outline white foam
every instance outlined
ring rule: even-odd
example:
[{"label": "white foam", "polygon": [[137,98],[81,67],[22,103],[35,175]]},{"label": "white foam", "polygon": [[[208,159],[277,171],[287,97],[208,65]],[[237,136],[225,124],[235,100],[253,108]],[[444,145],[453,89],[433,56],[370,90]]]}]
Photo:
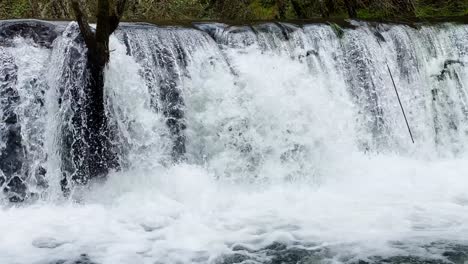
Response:
[{"label": "white foam", "polygon": [[[388,77],[380,64],[378,45],[368,38],[358,44],[369,48],[364,58],[378,65],[369,73],[379,86],[377,90],[387,126],[380,135],[388,144],[381,146],[369,144],[365,149],[362,142],[372,141],[372,135],[363,124],[374,117],[363,107],[350,94],[346,84],[343,54],[338,49],[344,40],[335,39],[333,32],[320,26],[303,32],[297,37],[306,43],[306,48],[292,52],[301,54],[323,42],[331,45],[320,47],[318,58],[299,59],[283,52],[260,50],[258,46],[230,48],[222,46],[218,52],[197,50],[190,54],[188,72],[181,84],[186,105],[187,139],[187,159],[185,163],[170,166],[162,162],[167,154],[169,142],[163,118],[149,106],[149,94],[139,73],[140,67],[133,58],[125,54],[125,47],[113,39],[111,61],[106,77],[106,92],[111,104],[109,109],[127,145],[129,166],[110,174],[106,183],[92,185],[81,201],[41,201],[32,205],[4,208],[0,210],[0,263],[46,263],[53,260],[72,259],[86,253],[95,262],[105,264],[135,263],[214,263],[219,256],[233,252],[233,246],[239,245],[256,250],[277,242],[309,248],[336,246],[353,257],[409,253],[391,244],[397,240],[406,243],[411,254],[424,254],[417,245],[444,240],[464,242],[468,230],[467,157],[463,147],[451,149],[466,144],[462,111],[464,101],[451,93],[449,97],[457,103],[441,101],[438,110],[453,111],[454,116],[441,115],[440,145],[435,143],[431,90],[416,80],[426,80],[429,85],[458,89],[452,79],[442,84],[426,79],[445,55],[458,53],[458,49],[437,30],[430,29],[435,45],[450,47],[434,55],[430,47],[421,48],[425,36],[406,28],[384,33],[392,44],[384,44],[385,54],[393,70],[399,63],[393,56],[399,46],[394,36],[422,49],[405,53],[406,58],[414,56],[421,71],[407,79],[404,73],[395,73],[405,104],[418,141],[416,145],[411,145]],[[458,131],[447,129],[445,120],[453,120],[462,125]],[[466,89],[466,68],[460,68],[462,89]],[[370,29],[349,34],[368,37]],[[436,60],[435,64],[426,65],[421,62]],[[403,33],[413,34],[412,39],[403,37]]]}]

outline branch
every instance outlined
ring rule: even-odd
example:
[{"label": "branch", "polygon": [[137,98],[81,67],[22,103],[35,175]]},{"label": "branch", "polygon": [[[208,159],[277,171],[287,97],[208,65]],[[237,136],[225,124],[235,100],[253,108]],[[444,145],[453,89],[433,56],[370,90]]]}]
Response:
[{"label": "branch", "polygon": [[126,0],[116,0],[116,2],[115,6],[112,11],[112,12],[109,17],[109,34],[112,34],[117,28],[119,24],[125,10]]},{"label": "branch", "polygon": [[38,13],[36,12],[40,11],[37,9],[39,9],[36,1],[32,0],[29,0],[29,2],[31,9],[31,13],[33,18],[38,18]]},{"label": "branch", "polygon": [[82,11],[80,7],[80,4],[78,0],[72,0],[72,7],[74,11],[75,15],[77,21],[82,35],[88,48],[91,48],[95,46],[95,34],[91,29],[89,25],[87,17]]},{"label": "branch", "polygon": [[298,19],[303,19],[305,18],[305,14],[303,10],[303,8],[300,3],[296,0],[291,0],[291,3],[294,11]]}]

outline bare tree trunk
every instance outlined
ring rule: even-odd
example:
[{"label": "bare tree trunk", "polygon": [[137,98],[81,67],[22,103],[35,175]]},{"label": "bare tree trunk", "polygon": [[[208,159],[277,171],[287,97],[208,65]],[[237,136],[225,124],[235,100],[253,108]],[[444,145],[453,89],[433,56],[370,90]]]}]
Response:
[{"label": "bare tree trunk", "polygon": [[344,0],[345,5],[349,16],[351,18],[357,18],[357,1],[355,0]]},{"label": "bare tree trunk", "polygon": [[276,4],[278,9],[278,13],[279,19],[285,19],[286,17],[286,8],[287,6],[285,0],[276,0]]},{"label": "bare tree trunk", "polygon": [[306,18],[306,15],[303,9],[303,8],[300,3],[296,0],[291,0],[291,2],[292,6],[297,18],[302,19]]},{"label": "bare tree trunk", "polygon": [[117,2],[111,5],[112,0],[99,0],[98,5],[96,33],[91,30],[86,16],[81,9],[78,0],[72,0],[72,6],[78,23],[88,49],[88,58],[95,62],[100,66],[105,66],[109,60],[109,42],[110,36],[117,28],[124,11],[126,0],[116,0]]},{"label": "bare tree trunk", "polygon": [[394,4],[396,8],[396,12],[397,12],[401,15],[411,16],[415,16],[415,6],[413,2],[413,0],[393,0]]},{"label": "bare tree trunk", "polygon": [[[115,167],[115,156],[110,147],[108,122],[105,110],[104,93],[104,70],[106,65],[109,61],[109,42],[110,36],[117,28],[123,14],[126,0],[116,0],[115,4],[113,0],[99,0],[98,4],[97,21],[97,27],[95,33],[89,26],[86,14],[81,9],[79,0],[72,0],[72,7],[84,41],[88,49],[87,54],[87,68],[89,75],[87,86],[83,87],[85,96],[88,101],[81,114],[86,117],[84,123],[73,124],[81,129],[84,142],[83,146],[76,146],[77,150],[73,151],[78,155],[82,155],[76,159],[82,161],[77,165],[78,171],[72,180],[76,183],[84,184],[91,178],[106,176],[110,168]],[[61,187],[66,190],[68,182],[64,180]]]},{"label": "bare tree trunk", "polygon": [[325,5],[328,11],[329,15],[333,15],[332,14],[336,13],[336,5],[335,1],[337,0],[325,0]]},{"label": "bare tree trunk", "polygon": [[319,7],[321,15],[323,18],[327,18],[330,17],[330,13],[326,5],[325,0],[320,0],[319,3]]},{"label": "bare tree trunk", "polygon": [[37,0],[29,0],[31,11],[31,16],[34,18],[39,18],[39,14],[40,14],[38,5]]},{"label": "bare tree trunk", "polygon": [[319,3],[320,6],[319,6],[322,18],[328,18],[335,13],[336,13],[336,5],[335,1],[337,0],[320,0]]}]

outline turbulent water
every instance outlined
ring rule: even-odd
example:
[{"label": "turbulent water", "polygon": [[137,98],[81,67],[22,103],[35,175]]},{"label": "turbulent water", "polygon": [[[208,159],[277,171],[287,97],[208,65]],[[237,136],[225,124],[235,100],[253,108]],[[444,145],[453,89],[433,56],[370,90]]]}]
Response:
[{"label": "turbulent water", "polygon": [[[415,25],[376,24],[353,21],[345,28],[324,24],[296,25],[281,23],[234,26],[213,23],[195,24],[193,28],[156,26],[143,24],[123,24],[110,41],[111,57],[105,80],[106,108],[121,169],[109,173],[107,181],[74,188],[66,199],[59,184],[63,176],[74,169],[69,154],[81,135],[71,124],[77,115],[75,104],[84,83],[86,49],[80,40],[76,23],[50,23],[35,21],[2,21],[0,25],[0,185],[2,189],[0,216],[0,264],[11,264],[226,263],[466,263],[468,255],[468,26],[455,24]],[[392,75],[414,139],[413,145],[392,81]]]}]

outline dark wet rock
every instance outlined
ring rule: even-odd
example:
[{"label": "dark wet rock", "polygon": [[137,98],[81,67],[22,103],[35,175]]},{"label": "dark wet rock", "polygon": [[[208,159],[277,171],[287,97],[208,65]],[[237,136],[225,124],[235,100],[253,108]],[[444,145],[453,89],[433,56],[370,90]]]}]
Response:
[{"label": "dark wet rock", "polygon": [[[166,43],[160,41],[158,37],[162,38],[167,37],[165,32],[153,27],[148,26],[144,27],[138,27],[138,31],[124,29],[117,34],[125,45],[128,53],[132,54],[138,63],[143,66],[142,76],[145,80],[151,97],[150,99],[152,108],[157,112],[160,112],[165,118],[170,137],[173,143],[171,152],[172,162],[179,162],[185,160],[186,146],[186,139],[185,132],[186,128],[185,113],[185,103],[181,87],[181,83],[182,78],[186,77],[189,55],[182,40],[176,37]],[[147,34],[148,38],[143,41],[136,41],[133,39],[139,39],[139,34]],[[148,46],[152,47],[148,53]]]},{"label": "dark wet rock", "polygon": [[205,32],[211,36],[214,40],[218,40],[219,36],[221,36],[227,26],[226,24],[218,23],[194,23],[193,26],[198,29]]},{"label": "dark wet rock", "polygon": [[222,257],[219,263],[220,264],[233,264],[242,263],[250,259],[248,256],[242,254],[234,253],[236,254],[229,255]]},{"label": "dark wet rock", "polygon": [[86,254],[82,254],[77,258],[70,260],[57,260],[50,262],[44,264],[99,264],[99,263],[92,261],[88,255]]},{"label": "dark wet rock", "polygon": [[345,32],[343,28],[337,24],[333,23],[329,23],[330,26],[338,38],[342,38],[343,37]]},{"label": "dark wet rock", "polygon": [[127,33],[123,33],[122,36],[123,41],[126,48],[126,55],[129,56],[133,56],[130,43],[129,37]]},{"label": "dark wet rock", "polygon": [[[9,46],[14,46],[13,39],[20,37],[32,40],[29,45],[50,47],[57,34],[56,26],[50,23],[30,20],[18,20],[16,21],[0,21],[0,120],[3,124],[0,128],[0,150],[0,187],[3,194],[11,201],[18,202],[34,194],[28,194],[27,182],[31,180],[36,182],[39,187],[47,186],[45,178],[46,171],[42,165],[46,159],[46,155],[42,152],[43,144],[43,127],[38,119],[44,115],[44,101],[46,86],[45,81],[38,76],[30,76],[18,84],[18,67],[13,56],[9,52]],[[19,88],[30,93],[25,97],[30,99],[31,104],[25,104],[19,93]],[[36,116],[23,117],[18,115],[24,112],[31,112]],[[29,129],[22,128],[22,123],[30,125]]]},{"label": "dark wet rock", "polygon": [[306,54],[306,58],[307,57],[314,55],[312,56],[318,56],[319,55],[317,51],[313,50],[308,50]]},{"label": "dark wet rock", "polygon": [[253,250],[245,246],[241,245],[236,245],[232,247],[232,250],[235,251],[240,251],[253,252]]},{"label": "dark wet rock", "polygon": [[276,251],[282,251],[287,249],[287,245],[280,243],[276,242],[264,248],[263,250]]},{"label": "dark wet rock", "polygon": [[455,245],[442,254],[445,257],[450,261],[456,264],[466,264],[468,261],[468,246],[462,245]]},{"label": "dark wet rock", "polygon": [[252,26],[253,30],[258,33],[263,33],[267,35],[274,36],[281,40],[286,41],[290,40],[291,36],[292,33],[299,29],[300,28],[296,26],[291,24],[281,23],[264,23],[266,24],[261,24]]},{"label": "dark wet rock", "polygon": [[73,185],[86,185],[91,179],[105,179],[109,170],[118,169],[120,165],[115,149],[113,130],[109,129],[102,98],[104,94],[99,92],[103,83],[103,72],[92,68],[97,66],[89,62],[86,55],[87,51],[77,25],[72,23],[64,33],[65,41],[69,41],[69,45],[64,51],[64,58],[62,71],[59,80],[59,103],[61,108],[63,124],[60,128],[61,132],[60,146],[61,166],[63,177],[61,183],[63,192],[68,195]]},{"label": "dark wet rock", "polygon": [[[385,120],[386,114],[382,105],[378,83],[373,74],[374,68],[372,64],[367,58],[369,52],[368,47],[359,41],[360,34],[350,34],[346,36],[346,41],[343,41],[343,45],[345,57],[345,65],[347,80],[346,80],[349,91],[355,103],[359,108],[359,119],[363,119],[358,123],[363,124],[363,129],[368,131],[369,134],[372,135],[372,139],[360,143],[362,150],[370,149],[377,150],[384,147],[388,144],[387,140],[381,136],[388,133],[389,126]],[[371,118],[363,117],[365,116],[371,116]]]},{"label": "dark wet rock", "polygon": [[[321,247],[316,249],[306,249],[305,245],[288,245],[281,243],[274,243],[259,250],[252,250],[239,246],[233,247],[233,254],[223,256],[215,263],[224,264],[257,263],[268,264],[329,264],[333,263],[352,264],[465,264],[468,260],[468,246],[464,245],[456,245],[443,242],[426,245],[420,245],[420,249],[427,252],[427,257],[423,255],[412,255],[410,248],[406,254],[387,257],[377,256],[359,257],[349,252],[342,246]],[[391,245],[401,250],[405,250],[406,247],[404,242],[399,242]]]},{"label": "dark wet rock", "polygon": [[382,34],[378,31],[376,31],[375,30],[374,35],[378,40],[378,41],[382,42],[386,42],[386,40]]},{"label": "dark wet rock", "polygon": [[16,89],[17,79],[17,67],[12,56],[5,51],[4,49],[0,48],[0,104],[1,114],[0,119],[4,124],[0,128],[0,139],[3,143],[3,147],[0,147],[0,188],[3,188],[3,192],[11,201],[16,202],[20,201],[24,198],[26,191],[26,186],[21,178],[23,164],[25,156],[24,150],[22,144],[21,129],[16,112],[20,101],[19,95]]},{"label": "dark wet rock", "polygon": [[8,181],[7,186],[3,189],[4,193],[6,193],[8,197],[11,202],[22,202],[26,196],[27,192],[27,186],[25,182],[18,176],[14,176],[13,178]]},{"label": "dark wet rock", "polygon": [[295,25],[286,23],[275,23],[280,29],[284,39],[287,40],[289,40],[291,34],[299,29],[299,27]]},{"label": "dark wet rock", "polygon": [[276,249],[268,249],[267,255],[271,257],[271,261],[267,263],[272,264],[297,263],[307,263],[306,261],[319,258],[317,259],[323,258],[318,251],[312,251],[304,249],[296,248],[286,248],[280,247]]},{"label": "dark wet rock", "polygon": [[249,32],[251,32],[253,28],[253,26],[229,26],[226,30],[231,34],[241,34]]},{"label": "dark wet rock", "polygon": [[169,50],[165,48],[163,48],[153,56],[156,56],[152,59],[164,65],[165,72],[159,84],[160,94],[157,100],[161,102],[158,110],[160,110],[166,118],[166,124],[170,132],[173,139],[173,145],[172,156],[174,161],[180,161],[183,157],[185,153],[185,138],[184,131],[186,128],[184,117],[184,101],[177,81],[179,78],[177,69],[178,65],[186,66],[185,55],[182,51],[175,58]]},{"label": "dark wet rock", "polygon": [[236,252],[231,255],[226,255],[221,258],[219,262],[221,264],[255,263],[276,264],[306,264],[321,263],[329,257],[329,253],[327,249],[309,250],[297,247],[285,245],[284,244],[276,242],[260,250],[251,250],[238,245],[232,249]]},{"label": "dark wet rock", "polygon": [[194,26],[195,27],[206,32],[209,35],[219,44],[226,45],[232,47],[236,47],[249,46],[257,42],[257,32],[253,25],[236,25],[230,26],[223,24],[199,24]]},{"label": "dark wet rock", "polygon": [[50,23],[42,21],[34,20],[23,20],[19,21],[0,21],[0,46],[8,46],[13,45],[12,40],[16,37],[20,37],[33,40],[37,45],[48,48],[51,48],[53,42],[58,36],[60,31],[57,25]]},{"label": "dark wet rock", "polygon": [[452,262],[442,259],[431,259],[422,257],[414,256],[396,256],[394,257],[384,258],[378,257],[374,257],[369,261],[365,261],[361,260],[355,263],[360,264],[448,264],[452,263]]},{"label": "dark wet rock", "polygon": [[37,184],[39,187],[46,188],[48,187],[48,183],[45,178],[46,174],[47,174],[47,170],[43,167],[42,166],[38,166],[36,169],[35,174],[34,174],[36,181],[37,179]]},{"label": "dark wet rock", "polygon": [[184,101],[180,90],[176,81],[178,78],[176,62],[185,67],[186,65],[185,55],[183,51],[179,52],[175,60],[168,50],[162,49],[156,60],[161,61],[165,66],[168,73],[160,83],[160,99],[162,102],[162,112],[166,119],[166,123],[173,138],[173,148],[172,152],[173,160],[177,162],[181,160],[186,152],[184,131],[186,128],[184,117]]},{"label": "dark wet rock", "polygon": [[71,263],[72,264],[99,264],[96,262],[92,261],[88,255],[84,254],[82,254],[78,259]]},{"label": "dark wet rock", "polygon": [[439,74],[435,75],[434,76],[438,79],[436,80],[442,81],[446,79],[447,75],[449,75],[450,77],[451,71],[450,66],[455,65],[465,66],[465,65],[462,61],[458,60],[453,60],[449,59],[444,62],[443,68]]},{"label": "dark wet rock", "polygon": [[297,57],[301,63],[302,61],[303,63],[303,59],[308,58],[313,56],[318,57],[319,55],[319,53],[317,51],[313,50],[308,50],[305,54],[301,54]]}]

